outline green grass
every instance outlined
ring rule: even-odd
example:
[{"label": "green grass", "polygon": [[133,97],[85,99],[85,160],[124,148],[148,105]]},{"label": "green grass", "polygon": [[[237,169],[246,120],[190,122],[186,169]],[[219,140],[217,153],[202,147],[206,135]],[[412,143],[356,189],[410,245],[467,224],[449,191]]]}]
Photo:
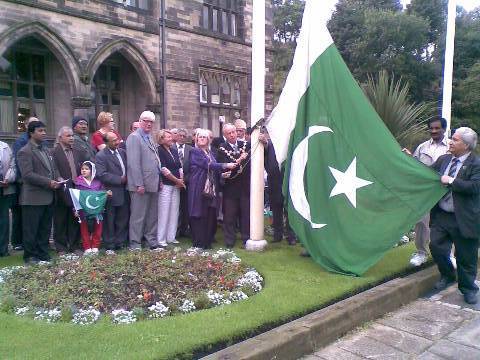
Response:
[{"label": "green grass", "polygon": [[[362,277],[349,277],[327,273],[310,259],[298,256],[302,247],[272,244],[262,253],[252,253],[239,249],[234,249],[244,262],[256,268],[265,277],[265,287],[260,293],[245,301],[229,305],[178,316],[126,325],[114,325],[105,321],[95,325],[83,327],[65,323],[49,324],[2,313],[0,315],[0,357],[11,359],[155,359],[190,358],[199,356],[254,335],[292,319],[321,308],[335,301],[381,282],[407,270],[408,260],[415,247],[411,244],[393,249],[374,267]],[[21,257],[0,258],[0,267],[21,263]]]}]

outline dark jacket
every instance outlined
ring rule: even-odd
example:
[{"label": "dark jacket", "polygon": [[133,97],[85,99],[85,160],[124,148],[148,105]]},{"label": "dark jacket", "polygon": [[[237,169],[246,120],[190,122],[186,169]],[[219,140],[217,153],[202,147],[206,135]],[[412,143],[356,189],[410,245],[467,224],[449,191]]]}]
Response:
[{"label": "dark jacket", "polygon": [[[70,195],[67,189],[73,187],[74,177],[72,173],[66,156],[62,147],[59,143],[54,149],[52,153],[54,162],[58,173],[57,175],[61,177],[65,180],[69,180],[65,185],[56,190],[57,198],[57,202],[61,205],[69,207],[73,206]],[[74,162],[77,174],[76,175],[80,175],[80,169],[83,162],[90,160],[85,154],[84,152],[76,148],[72,148]]]},{"label": "dark jacket", "polygon": [[[173,146],[170,149],[170,154],[161,144],[158,148],[158,152],[159,156],[162,166],[166,168],[171,172],[174,177],[180,178],[180,170],[182,166],[179,159],[177,148]],[[176,184],[162,175],[162,180],[163,184],[173,186]]]},{"label": "dark jacket", "polygon": [[283,204],[282,185],[283,187],[283,171],[280,170],[278,163],[276,159],[276,154],[273,145],[273,143],[269,140],[265,148],[265,153],[264,166],[267,173],[267,181],[268,185],[269,199],[271,203],[279,204]]},{"label": "dark jacket", "polygon": [[[39,148],[29,141],[25,146],[20,149],[17,154],[18,165],[22,175],[23,184],[20,196],[20,205],[49,205],[53,203],[54,199],[54,192],[50,187],[50,182],[58,178],[56,167],[52,157],[45,147]],[[48,164],[46,164],[44,158],[39,154],[42,150],[47,156]]]},{"label": "dark jacket", "polygon": [[[242,196],[246,196],[249,197],[250,193],[250,156],[249,156],[240,164],[242,165],[233,170],[232,169],[230,178],[222,179],[223,185],[222,189],[223,195],[232,198],[238,198]],[[217,161],[220,163],[231,163],[240,157],[241,153],[233,153],[234,150],[230,144],[224,142],[219,147],[217,155]],[[248,152],[250,151],[250,144],[242,141],[237,141],[237,146],[239,150],[243,148]],[[230,155],[226,154],[230,152]]]},{"label": "dark jacket", "polygon": [[[480,235],[480,159],[472,153],[464,162],[455,179],[449,187],[452,193],[456,219],[461,233],[465,238],[478,238]],[[438,158],[432,166],[440,175],[443,175],[452,158],[452,154],[447,154]],[[440,210],[438,202],[431,211],[431,224],[435,223],[437,214]]]},{"label": "dark jacket", "polygon": [[[126,188],[126,184],[121,184],[122,170],[121,165],[116,155],[112,154],[111,150],[107,147],[97,153],[95,158],[96,170],[96,178],[99,179],[106,189],[112,191],[112,197],[107,201],[110,201],[112,206],[121,206],[125,204],[128,199],[128,196]],[[123,161],[126,173],[127,167],[127,161],[126,152],[122,149],[117,149]]]}]

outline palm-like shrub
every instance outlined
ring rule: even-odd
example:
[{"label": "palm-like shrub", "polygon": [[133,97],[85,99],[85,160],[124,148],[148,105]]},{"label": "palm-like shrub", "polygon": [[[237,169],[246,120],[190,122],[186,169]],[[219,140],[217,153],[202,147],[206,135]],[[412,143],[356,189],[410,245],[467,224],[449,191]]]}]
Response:
[{"label": "palm-like shrub", "polygon": [[367,82],[363,87],[364,92],[375,109],[397,141],[403,146],[410,147],[413,143],[417,142],[426,129],[428,120],[434,113],[434,103],[423,103],[415,104],[410,102],[409,97],[409,83],[402,83],[402,79],[397,80],[392,76],[391,80],[387,71],[380,71],[376,80],[369,74]]}]

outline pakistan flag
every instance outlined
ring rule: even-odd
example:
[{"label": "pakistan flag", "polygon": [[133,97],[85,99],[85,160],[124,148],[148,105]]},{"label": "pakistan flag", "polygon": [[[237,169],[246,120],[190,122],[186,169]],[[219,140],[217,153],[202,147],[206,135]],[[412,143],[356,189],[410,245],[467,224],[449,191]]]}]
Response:
[{"label": "pakistan flag", "polygon": [[87,217],[96,215],[100,214],[104,211],[105,205],[107,199],[107,195],[106,191],[94,191],[73,189],[69,189],[69,190],[75,210],[83,210]]},{"label": "pakistan flag", "polygon": [[326,26],[334,1],[307,0],[299,39],[292,68],[278,103],[269,120],[267,126],[279,163],[285,165],[284,194],[287,202],[290,225],[314,260],[329,271],[346,274],[361,275],[381,258],[446,192],[440,184],[439,175],[416,160],[401,152],[400,147],[373,108],[352,76],[335,46]]}]

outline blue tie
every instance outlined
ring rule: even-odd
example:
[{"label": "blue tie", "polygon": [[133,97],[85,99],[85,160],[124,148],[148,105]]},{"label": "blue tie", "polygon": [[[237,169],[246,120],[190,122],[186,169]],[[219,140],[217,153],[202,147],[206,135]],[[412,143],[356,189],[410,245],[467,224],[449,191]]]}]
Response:
[{"label": "blue tie", "polygon": [[452,160],[450,168],[448,174],[448,176],[453,177],[455,177],[456,172],[458,163],[460,162],[458,158],[452,158]]}]

